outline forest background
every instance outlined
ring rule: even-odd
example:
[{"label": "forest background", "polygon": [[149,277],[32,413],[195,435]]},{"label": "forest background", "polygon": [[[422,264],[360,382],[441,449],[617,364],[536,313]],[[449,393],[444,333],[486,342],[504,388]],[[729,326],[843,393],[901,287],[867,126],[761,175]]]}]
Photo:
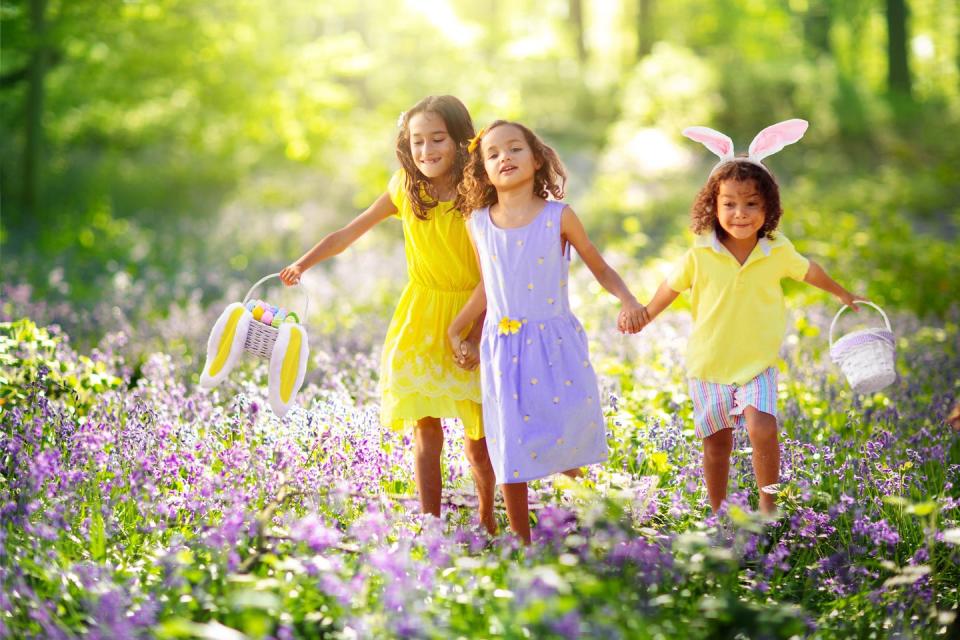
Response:
[{"label": "forest background", "polygon": [[[2,281],[42,306],[77,339],[94,339],[122,324],[203,315],[212,304],[235,298],[263,274],[279,270],[327,232],[348,220],[380,194],[397,163],[393,152],[397,115],[426,94],[453,93],[469,105],[478,127],[497,117],[523,120],[558,148],[570,171],[569,199],[602,249],[643,268],[633,287],[645,299],[663,273],[657,260],[672,258],[688,244],[688,209],[713,156],[678,133],[685,125],[702,124],[727,132],[742,149],[762,126],[793,116],[812,123],[805,140],[770,161],[784,186],[784,232],[853,288],[895,309],[942,318],[956,295],[960,201],[960,9],[948,0],[724,0],[712,3],[627,0],[615,2],[502,0],[413,2],[371,0],[313,3],[280,0],[76,2],[3,1],[0,130]],[[318,297],[332,312],[319,319],[327,333],[341,332],[366,311],[383,327],[403,279],[400,225],[382,225],[344,262],[363,262],[365,296],[358,300],[356,270],[334,265],[353,277],[332,277]],[[166,351],[191,356],[190,335],[163,342]],[[798,296],[820,296],[798,287]]]}]

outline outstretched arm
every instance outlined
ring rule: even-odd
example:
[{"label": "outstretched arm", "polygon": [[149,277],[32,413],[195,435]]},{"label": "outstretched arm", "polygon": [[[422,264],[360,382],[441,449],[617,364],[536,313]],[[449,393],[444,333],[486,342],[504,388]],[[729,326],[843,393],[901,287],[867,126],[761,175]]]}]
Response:
[{"label": "outstretched arm", "polygon": [[857,298],[831,278],[820,265],[813,261],[810,261],[809,267],[806,275],[803,281],[834,295],[844,304],[850,307],[855,311],[859,311],[859,307],[853,302]]},{"label": "outstretched arm", "polygon": [[651,321],[670,305],[680,294],[672,289],[665,279],[661,284],[651,300],[646,307],[650,317]]},{"label": "outstretched arm", "polygon": [[561,237],[571,244],[577,251],[598,282],[621,301],[621,309],[618,325],[621,331],[636,333],[650,320],[646,309],[636,299],[620,276],[605,260],[587,235],[582,223],[570,207],[566,205],[561,215]]},{"label": "outstretched arm", "polygon": [[280,273],[281,280],[288,286],[298,283],[302,273],[309,269],[317,263],[334,256],[342,252],[373,227],[397,211],[388,193],[384,193],[367,209],[342,228],[326,236],[294,263],[283,269]]}]

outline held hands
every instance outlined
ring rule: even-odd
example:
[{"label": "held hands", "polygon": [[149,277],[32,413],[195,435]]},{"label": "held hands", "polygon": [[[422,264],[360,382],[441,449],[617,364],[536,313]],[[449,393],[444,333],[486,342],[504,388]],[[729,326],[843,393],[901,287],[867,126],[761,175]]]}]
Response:
[{"label": "held hands", "polygon": [[282,282],[287,286],[292,286],[298,284],[304,269],[296,263],[294,263],[282,269],[279,276]]},{"label": "held hands", "polygon": [[651,320],[650,316],[645,306],[634,300],[624,302],[618,315],[617,324],[618,330],[622,333],[635,334],[641,331]]},{"label": "held hands", "polygon": [[459,339],[459,336],[451,336],[450,341],[453,352],[453,359],[460,368],[470,371],[476,369],[479,364],[480,359],[478,346],[471,341]]}]

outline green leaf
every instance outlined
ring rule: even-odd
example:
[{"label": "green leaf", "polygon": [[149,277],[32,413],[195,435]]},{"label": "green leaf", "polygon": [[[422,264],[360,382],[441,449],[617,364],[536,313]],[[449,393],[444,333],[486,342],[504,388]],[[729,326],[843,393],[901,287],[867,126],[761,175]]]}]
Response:
[{"label": "green leaf", "polygon": [[91,555],[94,560],[101,560],[105,557],[106,545],[106,539],[104,521],[99,508],[95,508],[92,512],[90,526],[90,549]]}]

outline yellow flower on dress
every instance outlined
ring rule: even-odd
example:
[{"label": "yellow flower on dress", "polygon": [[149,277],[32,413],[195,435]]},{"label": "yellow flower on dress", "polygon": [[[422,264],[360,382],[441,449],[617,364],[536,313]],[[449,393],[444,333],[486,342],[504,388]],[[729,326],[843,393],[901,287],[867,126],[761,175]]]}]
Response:
[{"label": "yellow flower on dress", "polygon": [[506,335],[518,333],[522,325],[521,321],[512,319],[506,316],[505,316],[499,321],[498,330],[499,335]]}]

